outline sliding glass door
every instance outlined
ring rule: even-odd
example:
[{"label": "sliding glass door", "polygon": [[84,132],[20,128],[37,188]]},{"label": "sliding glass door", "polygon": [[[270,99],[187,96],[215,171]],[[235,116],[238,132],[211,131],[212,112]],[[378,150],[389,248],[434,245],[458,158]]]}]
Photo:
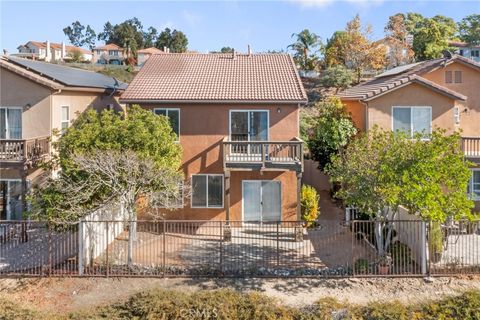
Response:
[{"label": "sliding glass door", "polygon": [[281,184],[279,181],[261,180],[256,181],[243,181],[242,185],[243,191],[243,218],[245,222],[275,222],[281,220]]},{"label": "sliding glass door", "polygon": [[22,139],[22,108],[14,108],[0,107],[0,139]]}]

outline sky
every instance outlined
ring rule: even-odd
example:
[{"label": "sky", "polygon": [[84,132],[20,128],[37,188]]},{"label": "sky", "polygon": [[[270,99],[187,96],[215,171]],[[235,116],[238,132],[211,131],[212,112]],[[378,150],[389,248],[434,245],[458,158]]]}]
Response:
[{"label": "sky", "polygon": [[224,46],[232,47],[241,52],[245,52],[250,44],[254,52],[272,50],[285,50],[292,41],[291,34],[307,28],[319,35],[324,41],[331,36],[334,31],[343,29],[346,23],[358,13],[363,21],[372,25],[374,31],[373,38],[377,39],[382,37],[385,24],[389,16],[399,12],[418,12],[425,16],[446,15],[458,21],[467,15],[480,12],[480,0],[472,1],[430,1],[346,0],[342,1],[326,0],[244,1],[83,1],[0,1],[0,48],[15,53],[18,46],[30,40],[58,42],[69,42],[62,29],[77,20],[85,25],[90,24],[98,34],[107,20],[114,24],[133,17],[139,18],[145,30],[151,25],[161,31],[166,27],[183,31],[188,37],[190,50],[205,52],[217,50]]}]

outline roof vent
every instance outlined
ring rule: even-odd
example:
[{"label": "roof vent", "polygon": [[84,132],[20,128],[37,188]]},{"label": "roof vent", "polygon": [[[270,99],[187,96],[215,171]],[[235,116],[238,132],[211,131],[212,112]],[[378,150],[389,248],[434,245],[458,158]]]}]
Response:
[{"label": "roof vent", "polygon": [[236,53],[235,49],[232,49],[232,59],[235,60],[236,58],[237,53]]},{"label": "roof vent", "polygon": [[252,54],[252,50],[250,45],[248,45],[248,56],[251,56]]}]

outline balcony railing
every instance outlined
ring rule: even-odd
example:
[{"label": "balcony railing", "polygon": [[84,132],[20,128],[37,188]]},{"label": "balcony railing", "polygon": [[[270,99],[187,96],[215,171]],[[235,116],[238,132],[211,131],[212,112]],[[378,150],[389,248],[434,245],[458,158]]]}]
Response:
[{"label": "balcony railing", "polygon": [[223,141],[223,161],[225,169],[254,169],[295,170],[300,171],[303,167],[303,141],[298,138],[288,141],[229,141],[227,136]]},{"label": "balcony railing", "polygon": [[50,152],[50,137],[41,137],[33,139],[26,139],[22,140],[18,139],[0,139],[0,162],[35,163],[45,158]]},{"label": "balcony railing", "polygon": [[480,158],[480,137],[462,137],[462,149],[464,153],[465,156],[469,158]]}]

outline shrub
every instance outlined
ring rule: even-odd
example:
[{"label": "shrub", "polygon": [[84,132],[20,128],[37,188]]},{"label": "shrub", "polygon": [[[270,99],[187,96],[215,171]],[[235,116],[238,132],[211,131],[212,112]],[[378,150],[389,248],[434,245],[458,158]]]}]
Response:
[{"label": "shrub", "polygon": [[363,258],[360,258],[355,261],[355,266],[354,264],[355,269],[355,273],[360,274],[365,274],[367,273],[369,268],[369,264],[368,260]]},{"label": "shrub", "polygon": [[312,227],[320,214],[318,204],[320,198],[315,188],[311,186],[306,185],[302,185],[301,192],[301,208],[302,220],[306,222],[307,227]]},{"label": "shrub", "polygon": [[412,260],[411,258],[412,254],[411,253],[411,249],[405,244],[397,241],[391,245],[389,251],[393,261],[394,266],[402,266],[410,264]]},{"label": "shrub", "polygon": [[429,253],[431,261],[435,263],[436,262],[437,262],[441,259],[441,255],[443,252],[443,243],[444,237],[443,235],[441,226],[439,222],[432,222],[430,225],[430,230],[428,240]]},{"label": "shrub", "polygon": [[431,302],[423,306],[419,312],[421,316],[417,319],[432,320],[440,319],[447,320],[462,319],[467,320],[480,319],[480,291],[476,290],[474,291],[468,291],[459,296],[447,298],[436,302]]},{"label": "shrub", "polygon": [[321,80],[322,85],[326,87],[332,87],[336,88],[336,93],[341,89],[345,89],[349,87],[353,83],[354,79],[354,75],[352,71],[341,65],[337,65],[329,68],[326,70]]},{"label": "shrub", "polygon": [[408,320],[412,319],[410,310],[402,304],[398,302],[392,302],[386,303],[374,302],[364,307],[360,308],[360,312],[363,319],[376,320]]}]

